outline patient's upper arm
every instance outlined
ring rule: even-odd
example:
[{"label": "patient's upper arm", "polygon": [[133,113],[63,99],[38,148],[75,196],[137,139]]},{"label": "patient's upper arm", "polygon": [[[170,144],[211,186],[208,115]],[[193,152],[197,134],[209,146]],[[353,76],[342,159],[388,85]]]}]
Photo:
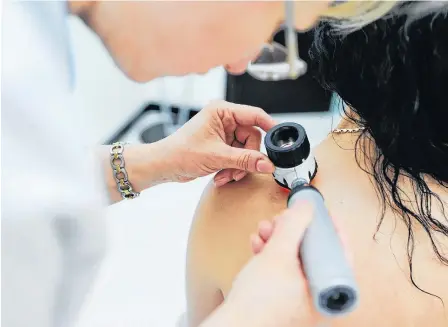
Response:
[{"label": "patient's upper arm", "polygon": [[[223,297],[215,279],[213,266],[210,261],[213,257],[216,250],[216,244],[210,243],[209,238],[211,231],[208,221],[206,212],[201,213],[201,205],[203,201],[202,199],[196,211],[188,242],[186,276],[187,310],[187,315],[188,327],[196,327],[223,301]],[[203,198],[207,196],[208,186],[204,192]]]},{"label": "patient's upper arm", "polygon": [[272,218],[284,208],[286,196],[273,181],[272,176],[264,176],[250,175],[240,181],[216,189],[211,183],[205,190],[196,211],[190,234],[187,258],[187,299],[189,327],[196,326],[221,303],[227,291],[227,287],[251,255],[249,239],[250,234],[256,230],[259,221]]}]

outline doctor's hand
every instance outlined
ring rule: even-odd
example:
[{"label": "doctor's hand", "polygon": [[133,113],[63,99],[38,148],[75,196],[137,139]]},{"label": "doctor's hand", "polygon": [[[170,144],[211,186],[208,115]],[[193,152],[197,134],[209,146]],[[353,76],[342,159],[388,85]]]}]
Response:
[{"label": "doctor's hand", "polygon": [[275,226],[267,242],[239,273],[234,281],[232,288],[221,307],[204,322],[200,327],[231,326],[238,327],[242,326],[259,327],[281,327],[314,326],[320,318],[314,312],[309,296],[307,283],[298,258],[298,253],[303,236],[312,219],[312,206],[305,203],[297,203],[292,207],[288,209],[275,219]]},{"label": "doctor's hand", "polygon": [[235,104],[224,101],[216,101],[204,108],[193,118],[172,135],[162,141],[168,153],[167,158],[167,164],[171,169],[170,180],[180,182],[185,182],[217,172],[215,179],[215,185],[221,186],[232,180],[241,180],[248,172],[269,173],[274,172],[274,166],[266,156],[260,152],[261,133],[256,127],[266,131],[272,128],[276,123],[268,114],[261,109],[255,107]]},{"label": "doctor's hand", "polygon": [[[157,142],[148,144],[127,145],[123,153],[128,179],[132,185],[133,190],[139,192],[152,186],[166,182],[185,182],[217,172],[215,176],[215,185],[221,186],[233,180],[241,180],[248,172],[271,173],[275,170],[268,157],[260,152],[261,134],[257,127],[267,131],[277,124],[263,109],[250,106],[234,104],[224,101],[216,101],[203,108],[199,113],[173,134]],[[104,151],[105,155],[104,164],[108,188],[111,196],[113,202],[121,200],[121,196],[117,189],[117,185],[111,170],[109,155],[109,147]]]}]

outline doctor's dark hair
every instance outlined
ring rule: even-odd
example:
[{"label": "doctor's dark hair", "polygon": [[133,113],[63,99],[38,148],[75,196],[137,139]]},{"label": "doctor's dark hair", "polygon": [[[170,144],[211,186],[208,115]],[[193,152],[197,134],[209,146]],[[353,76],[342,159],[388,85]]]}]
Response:
[{"label": "doctor's dark hair", "polygon": [[[412,261],[415,243],[414,235],[415,225],[420,225],[429,237],[436,256],[443,264],[448,265],[448,258],[437,242],[436,236],[448,237],[448,221],[443,208],[444,204],[439,196],[430,189],[431,184],[448,191],[448,18],[447,13],[448,3],[438,3],[439,8],[421,15],[414,11],[414,19],[410,20],[411,4],[401,4],[400,10],[405,13],[379,20],[351,33],[343,35],[328,21],[317,27],[313,44],[310,50],[310,70],[324,87],[338,94],[354,114],[346,113],[353,122],[366,128],[356,142],[356,156],[359,167],[371,175],[383,206],[379,229],[387,206],[403,217],[408,230],[407,251],[411,281],[415,287],[428,294],[434,295],[419,288],[413,279]],[[400,188],[399,180],[411,181],[416,198],[409,198]],[[430,214],[433,206],[441,208],[443,219],[437,219]],[[376,147],[372,155],[363,141],[373,139]]]}]

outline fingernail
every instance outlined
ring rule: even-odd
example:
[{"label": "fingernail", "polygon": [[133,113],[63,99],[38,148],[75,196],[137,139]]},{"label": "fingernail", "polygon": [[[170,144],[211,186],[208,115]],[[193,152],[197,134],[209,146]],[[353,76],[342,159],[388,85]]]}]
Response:
[{"label": "fingernail", "polygon": [[230,179],[228,177],[224,177],[214,181],[215,186],[219,187],[226,184]]},{"label": "fingernail", "polygon": [[256,167],[257,171],[261,173],[273,173],[275,169],[272,163],[262,159],[261,159],[257,161]]},{"label": "fingernail", "polygon": [[244,177],[246,173],[243,171],[236,173],[233,178],[235,181],[239,181],[240,180]]}]

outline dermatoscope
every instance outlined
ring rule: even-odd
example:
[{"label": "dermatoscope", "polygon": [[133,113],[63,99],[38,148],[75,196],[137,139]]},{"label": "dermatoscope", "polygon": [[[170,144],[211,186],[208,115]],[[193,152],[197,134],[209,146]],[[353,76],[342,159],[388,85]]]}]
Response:
[{"label": "dermatoscope", "polygon": [[299,254],[309,285],[315,308],[322,314],[328,316],[341,316],[347,314],[355,309],[358,303],[359,292],[354,275],[346,257],[342,244],[325,204],[322,194],[314,187],[309,184],[316,174],[318,166],[311,150],[309,141],[305,130],[301,125],[287,122],[277,125],[268,132],[265,138],[265,145],[268,156],[276,168],[274,174],[275,181],[284,188],[290,190],[286,206],[290,207],[297,201],[306,201],[313,204],[313,219],[306,232],[302,241]]}]

